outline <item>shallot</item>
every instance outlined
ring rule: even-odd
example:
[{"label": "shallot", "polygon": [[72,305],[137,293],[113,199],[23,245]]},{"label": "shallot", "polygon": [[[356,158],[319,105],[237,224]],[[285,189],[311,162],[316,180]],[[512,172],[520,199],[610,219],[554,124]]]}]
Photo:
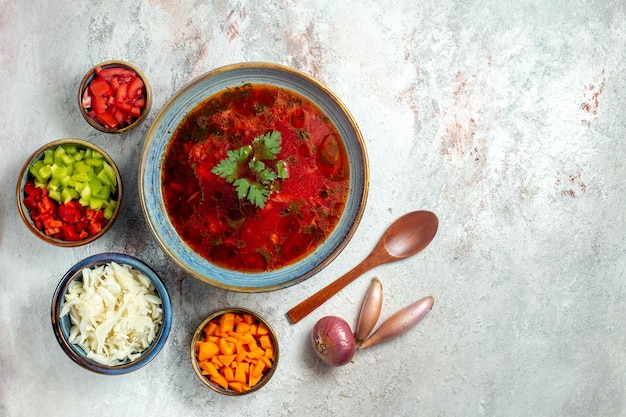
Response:
[{"label": "shallot", "polygon": [[380,281],[377,277],[374,277],[366,294],[362,304],[356,328],[355,335],[357,343],[363,342],[370,334],[377,322],[381,312],[382,306],[382,285]]},{"label": "shallot", "polygon": [[367,340],[360,345],[360,348],[363,349],[388,340],[397,336],[405,332],[414,326],[432,309],[434,302],[434,298],[430,295],[417,301],[392,315],[384,322],[380,326]]},{"label": "shallot", "polygon": [[344,319],[334,316],[326,316],[319,320],[314,326],[311,333],[311,341],[317,355],[326,363],[332,366],[341,366],[346,364],[352,360],[356,349],[356,344],[354,336],[349,325]]}]

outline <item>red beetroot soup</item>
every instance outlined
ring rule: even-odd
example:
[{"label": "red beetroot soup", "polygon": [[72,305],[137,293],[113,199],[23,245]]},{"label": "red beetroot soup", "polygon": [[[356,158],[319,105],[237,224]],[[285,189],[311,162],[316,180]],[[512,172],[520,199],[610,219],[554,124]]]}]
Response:
[{"label": "red beetroot soup", "polygon": [[[166,211],[178,234],[196,252],[208,260],[225,268],[241,271],[258,272],[275,270],[298,261],[310,253],[332,233],[344,209],[349,187],[349,167],[346,149],[335,126],[317,106],[301,95],[279,87],[257,84],[247,84],[215,94],[196,107],[176,129],[164,157],[162,183]],[[278,170],[278,164],[282,164],[287,178],[278,178],[271,183],[265,203],[260,206],[239,195],[234,185],[213,171],[233,150],[252,149],[254,140],[261,136],[280,133],[280,149],[273,160],[264,160],[266,168]],[[244,175],[253,182],[255,174],[248,172]]]}]

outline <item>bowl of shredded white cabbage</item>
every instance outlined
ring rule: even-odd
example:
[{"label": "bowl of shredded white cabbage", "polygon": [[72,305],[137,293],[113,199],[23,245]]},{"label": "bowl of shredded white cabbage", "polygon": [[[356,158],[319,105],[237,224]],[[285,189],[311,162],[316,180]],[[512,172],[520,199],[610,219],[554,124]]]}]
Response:
[{"label": "bowl of shredded white cabbage", "polygon": [[157,274],[142,261],[129,255],[118,253],[102,253],[85,258],[70,268],[58,284],[52,300],[52,326],[56,337],[63,351],[76,363],[86,369],[97,373],[111,375],[124,374],[141,368],[153,359],[163,347],[170,332],[172,320],[172,307],[167,289]]}]

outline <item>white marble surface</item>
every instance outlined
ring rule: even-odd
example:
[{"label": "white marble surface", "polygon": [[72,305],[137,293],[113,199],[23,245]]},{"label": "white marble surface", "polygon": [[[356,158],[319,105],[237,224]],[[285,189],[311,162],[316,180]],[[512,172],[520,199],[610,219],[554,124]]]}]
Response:
[{"label": "white marble surface", "polygon": [[[0,0],[1,177],[0,230],[0,416],[308,416],[626,416],[626,237],[626,144],[626,3],[622,0],[528,0],[516,1],[484,0],[294,1],[106,0],[86,1]],[[312,74],[335,91],[352,112],[366,138],[371,168],[370,198],[361,225],[348,247],[328,268],[299,286],[267,294],[239,294],[214,289],[184,275],[164,256],[148,233],[136,193],[139,156],[146,131],[165,102],[188,81],[212,68],[243,61],[266,61],[289,65]],[[174,328],[162,353],[146,367],[126,376],[104,377],[79,368],[64,355],[54,339],[49,318],[51,295],[60,277],[75,261],[102,251],[123,251],[147,261],[161,274],[174,298]],[[120,165],[126,189],[121,217],[104,239],[77,249],[52,248],[30,235],[18,217],[14,195],[18,172],[27,157],[41,144],[61,137],[81,137],[102,146]],[[208,390],[196,380],[189,363],[188,347],[193,329],[212,310],[234,304],[259,311],[277,330],[281,345],[280,365],[272,381],[255,395],[227,399]],[[314,357],[307,336],[316,319],[331,313],[353,323],[371,276],[379,275],[385,288],[383,317],[423,295],[434,294],[436,305],[426,319],[405,336],[362,352],[353,364],[331,370]],[[125,59],[141,67],[151,82],[155,98],[149,119],[136,131],[119,137],[96,132],[81,119],[76,106],[76,88],[87,68],[107,59]],[[440,231],[430,247],[414,258],[380,267],[367,274],[297,325],[287,323],[286,310],[348,270],[368,253],[385,228],[398,216],[413,209],[432,209],[440,218]]]}]

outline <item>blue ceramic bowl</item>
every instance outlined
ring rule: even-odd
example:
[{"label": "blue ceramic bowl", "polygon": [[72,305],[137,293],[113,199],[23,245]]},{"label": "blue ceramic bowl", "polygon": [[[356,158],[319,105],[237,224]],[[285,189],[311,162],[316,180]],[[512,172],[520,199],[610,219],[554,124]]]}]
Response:
[{"label": "blue ceramic bowl", "polygon": [[[63,277],[57,287],[52,300],[51,317],[53,330],[58,342],[63,350],[69,357],[73,361],[85,369],[96,373],[108,375],[117,375],[132,372],[142,367],[152,360],[163,347],[169,335],[172,323],[172,308],[168,291],[156,273],[145,263],[131,256],[119,253],[103,253],[88,257],[71,267]],[[93,268],[111,262],[115,262],[121,265],[127,265],[142,272],[153,284],[162,302],[163,321],[152,344],[136,359],[113,366],[103,365],[88,358],[84,350],[79,346],[69,342],[69,337],[71,326],[69,314],[59,317],[64,304],[65,295],[71,282],[75,280],[82,280],[81,271],[85,268]]]},{"label": "blue ceramic bowl", "polygon": [[[297,284],[314,275],[330,263],[346,246],[358,226],[366,204],[369,180],[369,169],[364,141],[356,123],[344,105],[330,90],[308,75],[290,68],[268,63],[244,63],[219,68],[195,79],[172,97],[157,116],[146,137],[140,164],[139,183],[139,193],[142,209],[150,229],[161,247],[179,267],[194,278],[217,287],[233,291],[252,292],[270,291]],[[252,273],[226,269],[210,262],[192,250],[180,237],[173,226],[164,208],[164,198],[162,192],[162,179],[163,159],[173,133],[189,112],[206,99],[226,89],[240,86],[247,83],[271,85],[293,91],[307,98],[315,104],[332,120],[344,142],[348,153],[350,174],[350,189],[344,211],[332,234],[309,255],[298,262],[270,272]]]}]

